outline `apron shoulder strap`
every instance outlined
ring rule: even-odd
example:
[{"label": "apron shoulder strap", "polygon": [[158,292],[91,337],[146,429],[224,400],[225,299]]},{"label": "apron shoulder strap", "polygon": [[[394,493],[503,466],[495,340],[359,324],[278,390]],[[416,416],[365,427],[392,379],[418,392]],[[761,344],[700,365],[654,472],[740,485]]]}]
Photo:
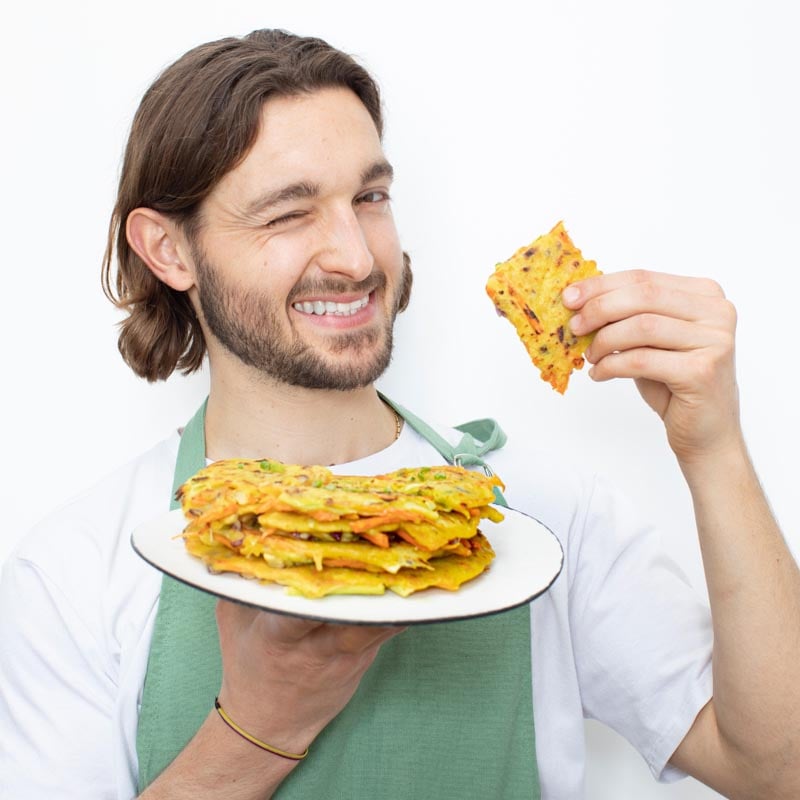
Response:
[{"label": "apron shoulder strap", "polygon": [[481,466],[491,475],[491,470],[482,457],[492,451],[503,447],[508,439],[506,435],[495,419],[487,418],[470,421],[454,427],[463,434],[460,440],[454,445],[449,442],[429,425],[404,407],[380,393],[381,399],[396,411],[410,426],[433,446],[447,462],[459,466]]},{"label": "apron shoulder strap", "polygon": [[170,508],[175,509],[179,505],[175,497],[180,486],[206,464],[205,441],[204,425],[207,402],[207,397],[184,428],[181,437],[173,480]]},{"label": "apron shoulder strap", "polygon": [[[379,392],[382,400],[399,414],[413,429],[430,443],[448,463],[463,467],[480,466],[487,475],[493,475],[492,470],[483,457],[490,452],[502,448],[505,444],[508,438],[496,420],[487,418],[470,421],[454,427],[464,435],[454,446],[428,424],[404,407]],[[494,493],[498,504],[507,507],[508,505],[499,487],[495,486]]]}]

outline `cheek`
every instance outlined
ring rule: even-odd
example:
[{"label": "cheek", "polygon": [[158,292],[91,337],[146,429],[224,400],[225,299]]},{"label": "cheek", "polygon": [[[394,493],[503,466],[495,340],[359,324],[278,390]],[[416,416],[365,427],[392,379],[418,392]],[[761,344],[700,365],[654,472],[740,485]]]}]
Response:
[{"label": "cheek", "polygon": [[312,245],[308,233],[293,232],[276,237],[267,243],[259,252],[259,258],[262,274],[268,276],[271,282],[275,281],[281,285],[285,284],[293,285],[307,268],[309,261],[309,253]]},{"label": "cheek", "polygon": [[252,290],[268,291],[269,296],[277,299],[287,294],[302,274],[307,264],[304,255],[307,251],[307,245],[299,235],[276,236],[265,242],[256,242],[245,248],[232,249],[225,253],[221,254],[229,268],[232,279]]}]

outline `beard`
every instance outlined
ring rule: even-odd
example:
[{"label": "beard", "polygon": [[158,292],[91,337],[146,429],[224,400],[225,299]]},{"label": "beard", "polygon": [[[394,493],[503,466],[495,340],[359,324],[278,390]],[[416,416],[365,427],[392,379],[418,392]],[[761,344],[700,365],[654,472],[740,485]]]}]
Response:
[{"label": "beard", "polygon": [[[370,385],[389,367],[393,346],[393,328],[396,315],[406,307],[410,298],[412,275],[409,256],[403,252],[403,270],[400,288],[392,301],[390,313],[382,326],[347,332],[331,332],[326,354],[306,341],[290,326],[285,325],[286,311],[273,300],[268,291],[240,289],[225,282],[220,273],[201,252],[195,252],[194,257],[196,267],[199,304],[209,330],[223,347],[245,364],[280,382],[302,388],[347,391]],[[383,271],[375,270],[363,281],[351,282],[335,278],[297,283],[289,294],[286,305],[291,305],[296,297],[353,292],[359,295],[386,288],[387,280]],[[336,358],[348,352],[350,358]]]}]

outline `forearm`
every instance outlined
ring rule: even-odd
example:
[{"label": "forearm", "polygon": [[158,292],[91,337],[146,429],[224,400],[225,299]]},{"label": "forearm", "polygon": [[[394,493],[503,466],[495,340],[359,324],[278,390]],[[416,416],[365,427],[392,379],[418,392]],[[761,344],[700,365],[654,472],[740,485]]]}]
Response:
[{"label": "forearm", "polygon": [[227,800],[264,800],[271,797],[277,788],[299,762],[283,758],[260,749],[238,735],[225,724],[213,710],[195,736],[168,768],[140,796],[141,800],[180,800],[201,797],[205,800],[220,798]]},{"label": "forearm", "polygon": [[760,770],[763,777],[780,778],[797,790],[792,781],[800,782],[794,765],[800,760],[800,687],[795,676],[800,657],[800,574],[768,505],[743,444],[739,440],[724,451],[682,466],[692,493],[713,618],[714,642],[713,666],[714,684],[713,708],[720,745],[727,753],[729,764],[739,765],[754,778]]},{"label": "forearm", "polygon": [[[223,677],[218,702],[236,725],[261,741],[291,753],[302,753],[350,700],[383,642],[401,633],[404,628],[336,625],[278,615],[222,600],[216,605],[223,665]],[[141,796],[141,800],[180,800],[201,797],[205,800],[263,800],[270,797],[299,762],[266,751],[239,735],[213,709],[194,737],[174,761]]]}]

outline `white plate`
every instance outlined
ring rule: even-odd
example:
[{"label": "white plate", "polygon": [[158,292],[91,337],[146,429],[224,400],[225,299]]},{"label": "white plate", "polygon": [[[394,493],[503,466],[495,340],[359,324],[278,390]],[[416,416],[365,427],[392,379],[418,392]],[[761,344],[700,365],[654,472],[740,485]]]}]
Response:
[{"label": "white plate", "polygon": [[505,516],[504,522],[495,524],[483,519],[481,529],[497,554],[489,570],[454,592],[433,588],[403,598],[390,591],[378,596],[337,595],[314,599],[287,595],[283,587],[245,579],[236,574],[211,574],[203,562],[187,553],[181,538],[175,538],[183,529],[186,520],[180,510],[175,510],[137,528],[132,535],[132,544],[136,552],[148,563],[179,581],[214,595],[278,613],[331,622],[357,624],[407,625],[457,620],[483,616],[505,611],[530,601],[548,589],[561,571],[563,556],[561,545],[552,532],[536,519],[512,509],[498,508]]}]

